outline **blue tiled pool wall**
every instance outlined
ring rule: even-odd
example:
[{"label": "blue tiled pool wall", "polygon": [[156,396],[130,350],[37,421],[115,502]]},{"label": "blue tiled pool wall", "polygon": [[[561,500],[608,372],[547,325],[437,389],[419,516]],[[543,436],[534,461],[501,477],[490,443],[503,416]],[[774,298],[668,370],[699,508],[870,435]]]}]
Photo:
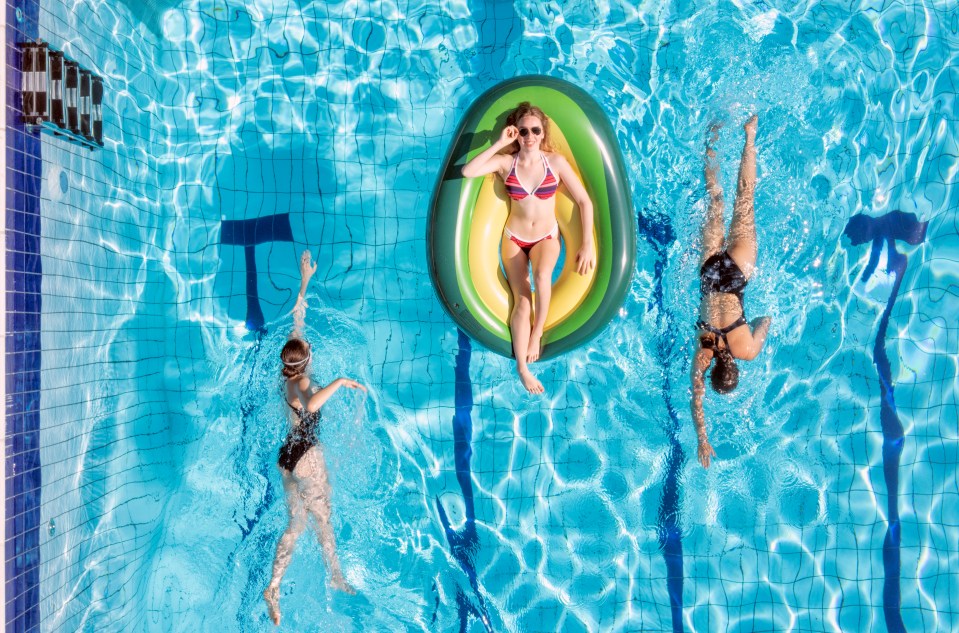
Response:
[{"label": "blue tiled pool wall", "polygon": [[[29,393],[22,418],[33,422],[32,436],[12,427],[15,447],[28,438],[33,443],[37,477],[42,472],[42,493],[15,478],[8,482],[8,496],[19,506],[29,499],[28,509],[20,513],[37,567],[27,581],[31,588],[7,614],[8,629],[15,630],[90,630],[89,613],[105,609],[115,630],[139,630],[143,586],[160,534],[164,492],[175,466],[170,427],[176,420],[175,404],[166,395],[167,322],[161,317],[176,293],[162,269],[161,233],[169,224],[160,219],[161,152],[159,116],[154,100],[163,90],[163,77],[155,71],[156,37],[131,20],[126,8],[113,9],[108,2],[9,2],[10,26],[42,39],[103,78],[106,147],[92,152],[54,137],[25,134],[21,125],[14,125],[8,143],[31,148],[33,158],[25,162],[18,154],[10,187],[22,192],[15,200],[29,203],[24,213],[8,214],[8,260],[37,268],[25,292],[8,283],[8,296],[36,298],[8,312],[8,322],[29,332],[23,339],[37,347],[30,358],[29,390],[17,357],[8,354],[7,380]],[[39,254],[42,258],[42,328],[39,319]],[[15,398],[7,407],[21,405]]]},{"label": "blue tiled pool wall", "polygon": [[[760,177],[793,180],[793,197],[758,200],[765,209],[790,209],[786,217],[762,214],[761,233],[784,221],[812,235],[787,256],[764,244],[762,274],[749,290],[758,310],[778,310],[787,320],[775,333],[760,388],[735,401],[747,414],[712,431],[729,467],[704,474],[696,464],[685,399],[695,263],[681,254],[695,242],[699,218],[670,212],[678,199],[692,208],[701,196],[700,156],[672,150],[707,124],[672,118],[668,103],[709,101],[704,92],[688,92],[696,43],[683,39],[685,14],[641,18],[619,6],[604,15],[585,10],[557,23],[546,7],[469,7],[469,13],[427,3],[403,7],[444,36],[423,37],[404,16],[385,17],[364,6],[344,17],[321,5],[309,21],[279,2],[274,15],[184,9],[173,19],[202,29],[198,44],[173,38],[160,47],[159,68],[179,72],[178,91],[163,85],[157,126],[174,149],[156,147],[161,173],[154,191],[136,177],[128,189],[154,193],[174,214],[151,244],[171,283],[156,282],[177,313],[161,342],[154,326],[130,329],[170,360],[144,362],[165,403],[154,403],[107,372],[123,371],[93,357],[106,410],[124,412],[86,436],[109,447],[111,465],[145,464],[145,488],[165,489],[180,467],[199,475],[166,499],[155,490],[131,502],[110,471],[85,487],[122,506],[112,517],[92,503],[92,522],[133,538],[85,546],[98,566],[53,629],[70,630],[98,587],[136,587],[147,603],[147,617],[122,594],[105,590],[90,619],[97,631],[130,625],[156,631],[266,626],[258,591],[285,513],[272,460],[281,430],[260,405],[274,395],[254,357],[271,346],[295,290],[295,252],[308,244],[321,262],[313,294],[327,373],[354,368],[377,390],[372,454],[335,462],[337,523],[347,565],[404,575],[377,615],[390,625],[420,618],[445,631],[462,617],[480,631],[480,616],[519,630],[603,629],[615,621],[637,630],[781,630],[787,622],[806,630],[882,629],[888,532],[881,376],[891,376],[906,438],[899,460],[902,612],[911,629],[956,630],[957,520],[955,363],[956,187],[948,180],[957,145],[946,115],[954,109],[954,75],[937,50],[956,48],[948,11],[930,11],[934,37],[925,49],[904,45],[926,30],[915,11],[888,6],[879,17],[848,21],[840,38],[831,23],[846,10],[817,2],[797,19],[796,38],[830,54],[818,72],[825,92],[804,97],[844,107],[813,114],[798,149],[764,145]],[[553,397],[548,408],[509,391],[509,362],[465,347],[433,299],[421,248],[429,189],[455,123],[475,94],[502,78],[530,72],[556,74],[589,86],[614,118],[632,171],[640,225],[638,282],[603,345],[543,369]],[[853,245],[843,231],[857,212],[881,219],[898,208],[930,222],[922,245],[879,242],[877,267],[868,275],[872,241]],[[316,548],[304,546],[290,576],[309,625],[346,625],[350,616],[326,610]],[[292,239],[220,244],[222,222],[267,219],[276,228],[286,213]],[[256,297],[268,332],[261,344],[248,331],[250,250],[259,274]],[[540,576],[572,597],[566,603],[538,596],[520,608],[535,582],[516,569],[539,564]],[[606,21],[630,23],[630,45],[615,41],[596,65]],[[893,88],[909,51],[914,50],[927,79]],[[381,519],[402,535],[365,540],[348,530]],[[887,272],[892,247],[909,258],[895,302],[889,300],[898,277]],[[884,311],[889,310],[888,371],[874,361]],[[402,85],[411,98],[391,87],[413,68],[428,68],[434,77]],[[218,522],[218,538],[194,530],[197,507]],[[857,133],[823,137],[830,117],[844,118]],[[220,384],[250,384],[234,402],[219,398]],[[879,82],[848,81],[863,59]],[[288,79],[316,81],[301,92],[289,92],[275,71]],[[462,399],[464,365],[473,402],[467,424]],[[689,185],[654,178],[672,170],[688,173]],[[217,468],[242,473],[220,490]],[[774,29],[761,46],[785,47]],[[684,334],[634,338],[634,330]],[[144,280],[160,279],[146,256]],[[95,471],[104,459],[95,449],[88,466]],[[137,320],[156,307],[143,298]],[[148,411],[136,418],[126,413],[143,402]],[[726,154],[734,157],[738,140],[730,134]],[[782,308],[805,300],[808,312]],[[395,561],[397,549],[417,553]],[[386,145],[383,134],[407,141]]]},{"label": "blue tiled pool wall", "polygon": [[[40,436],[40,330],[41,288],[39,179],[36,174],[40,158],[39,143],[24,132],[14,106],[6,109],[7,145],[4,149],[7,189],[5,193],[6,217],[6,347],[5,370],[6,389],[5,464],[5,571],[6,583],[5,628],[9,631],[35,630],[39,623],[40,535],[39,531],[40,513],[41,475],[39,445]],[[13,86],[19,77],[19,58],[14,43],[35,37],[38,4],[29,1],[18,8],[25,21],[18,21],[15,7],[4,5],[7,48],[4,61],[8,80]],[[12,92],[4,86],[10,102]]]}]

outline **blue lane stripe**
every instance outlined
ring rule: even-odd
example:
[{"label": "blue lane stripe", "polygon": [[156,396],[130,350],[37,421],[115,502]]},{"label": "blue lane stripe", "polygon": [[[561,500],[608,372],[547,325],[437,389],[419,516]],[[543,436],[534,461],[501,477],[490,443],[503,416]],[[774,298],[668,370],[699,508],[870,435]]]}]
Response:
[{"label": "blue lane stripe", "polygon": [[658,315],[658,330],[665,334],[658,339],[655,349],[659,362],[664,369],[662,395],[669,417],[662,423],[669,445],[666,461],[666,470],[663,482],[663,493],[657,518],[657,535],[663,554],[667,575],[666,583],[669,597],[672,628],[674,633],[682,633],[684,566],[680,509],[682,494],[679,477],[686,460],[685,453],[679,440],[681,426],[677,412],[671,401],[672,387],[670,377],[674,357],[669,332],[673,331],[671,314],[665,309],[663,275],[667,262],[669,245],[676,239],[673,228],[665,216],[640,213],[638,219],[639,232],[655,250],[653,301]]},{"label": "blue lane stripe", "polygon": [[255,245],[276,241],[293,242],[293,237],[288,213],[243,220],[224,220],[221,225],[220,242],[223,245],[243,246],[245,250],[247,310],[246,317],[246,326],[250,331],[264,332],[265,320],[260,304],[258,293],[258,283],[255,252]]},{"label": "blue lane stripe", "polygon": [[[453,421],[454,449],[456,476],[463,495],[466,519],[462,532],[458,534],[451,528],[444,508],[437,498],[436,505],[451,552],[468,578],[478,607],[458,589],[456,599],[461,633],[467,633],[470,617],[481,620],[487,632],[492,633],[492,628],[485,603],[477,582],[474,560],[479,544],[475,523],[474,499],[471,477],[471,446],[472,430],[471,413],[473,404],[472,385],[469,375],[471,352],[471,340],[463,331],[458,330],[458,350],[455,366],[455,411]],[[504,69],[512,41],[521,36],[523,28],[512,2],[490,2],[486,0],[471,0],[469,4],[470,14],[477,33],[476,53],[471,62],[473,94],[481,94],[491,82],[503,79]]]},{"label": "blue lane stripe", "polygon": [[895,280],[880,321],[873,350],[874,360],[880,380],[881,394],[880,418],[883,437],[882,455],[884,476],[887,492],[887,506],[888,524],[882,552],[885,575],[883,589],[883,611],[888,631],[892,633],[906,633],[901,611],[900,577],[901,573],[901,530],[898,503],[900,459],[904,443],[904,428],[898,416],[895,402],[891,368],[885,345],[885,339],[893,306],[897,298],[908,262],[907,257],[896,250],[896,240],[902,240],[914,245],[921,243],[925,238],[927,222],[919,222],[914,214],[894,211],[877,218],[860,214],[851,218],[844,231],[854,245],[872,241],[870,257],[861,279],[865,283],[876,269],[883,245],[887,250],[887,273],[894,274]]},{"label": "blue lane stripe", "polygon": [[479,588],[474,559],[479,546],[475,520],[474,499],[471,477],[471,445],[472,431],[471,412],[473,404],[471,380],[469,374],[471,351],[471,341],[465,333],[458,329],[458,350],[455,367],[455,388],[454,397],[455,411],[453,419],[454,457],[456,476],[463,495],[466,521],[462,531],[458,533],[452,528],[444,508],[437,497],[435,501],[440,518],[451,552],[468,579],[476,600],[477,608],[461,591],[457,591],[457,605],[461,633],[468,631],[470,617],[478,618],[490,633],[492,629],[485,602]]},{"label": "blue lane stripe", "polygon": [[[6,389],[6,462],[4,470],[7,483],[6,512],[6,632],[38,631],[40,624],[39,597],[40,533],[42,483],[40,454],[41,284],[40,228],[41,144],[37,135],[27,133],[20,119],[22,106],[17,89],[21,85],[20,50],[11,43],[38,39],[39,2],[34,0],[6,4],[6,50],[8,107],[6,112],[7,138],[6,156],[10,159],[7,166],[6,215],[7,310]],[[17,18],[14,5],[19,5],[22,21]]]},{"label": "blue lane stripe", "polygon": [[669,597],[672,626],[673,632],[683,632],[682,622],[684,567],[681,527],[678,514],[680,498],[680,489],[678,481],[678,475],[685,460],[685,454],[674,434],[670,439],[670,447],[667,459],[667,473],[665,477],[663,494],[658,519],[658,538],[662,549],[667,572],[667,588]]}]

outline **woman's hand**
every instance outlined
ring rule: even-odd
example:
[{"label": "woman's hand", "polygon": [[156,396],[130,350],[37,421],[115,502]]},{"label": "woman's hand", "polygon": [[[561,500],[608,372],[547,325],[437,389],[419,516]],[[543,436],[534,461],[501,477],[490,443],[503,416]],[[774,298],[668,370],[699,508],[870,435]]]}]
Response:
[{"label": "woman's hand", "polygon": [[585,241],[576,256],[576,270],[581,275],[585,275],[595,267],[595,253],[592,238]]},{"label": "woman's hand", "polygon": [[353,389],[358,389],[366,392],[367,388],[361,384],[351,379],[340,377],[321,389],[315,392],[311,397],[309,401],[308,411],[313,412],[319,410],[336,391],[341,387],[347,387]]},{"label": "woman's hand", "polygon": [[291,338],[302,338],[305,324],[305,316],[307,307],[306,294],[309,282],[312,276],[317,271],[317,265],[312,262],[310,250],[306,249],[302,253],[300,261],[300,266],[301,282],[296,302],[293,311],[294,325],[290,335]]},{"label": "woman's hand", "polygon": [[701,436],[699,439],[698,452],[698,457],[699,461],[703,466],[705,468],[709,468],[711,460],[716,454],[713,448],[705,436]]},{"label": "woman's hand", "polygon": [[351,379],[345,378],[340,378],[342,386],[345,386],[352,389],[358,389],[366,392],[367,388],[360,383]]},{"label": "woman's hand", "polygon": [[517,140],[519,136],[519,131],[517,127],[512,125],[505,126],[501,132],[498,144],[502,147],[510,144]]},{"label": "woman's hand", "polygon": [[499,155],[498,152],[518,138],[518,129],[514,126],[505,126],[502,131],[499,138],[479,154],[475,156],[462,167],[461,174],[466,178],[482,177],[505,168],[503,162],[513,159],[504,155]]},{"label": "woman's hand", "polygon": [[301,255],[300,266],[301,280],[308,282],[317,269],[317,264],[312,262],[311,254],[309,250],[305,250]]}]

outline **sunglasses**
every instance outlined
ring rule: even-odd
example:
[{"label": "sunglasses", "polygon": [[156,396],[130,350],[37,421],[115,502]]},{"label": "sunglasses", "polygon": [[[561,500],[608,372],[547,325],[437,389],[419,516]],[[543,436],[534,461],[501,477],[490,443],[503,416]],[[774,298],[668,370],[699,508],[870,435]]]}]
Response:
[{"label": "sunglasses", "polygon": [[542,128],[538,127],[526,128],[519,128],[519,135],[524,138],[528,136],[529,133],[531,133],[535,136],[539,136],[542,132]]}]

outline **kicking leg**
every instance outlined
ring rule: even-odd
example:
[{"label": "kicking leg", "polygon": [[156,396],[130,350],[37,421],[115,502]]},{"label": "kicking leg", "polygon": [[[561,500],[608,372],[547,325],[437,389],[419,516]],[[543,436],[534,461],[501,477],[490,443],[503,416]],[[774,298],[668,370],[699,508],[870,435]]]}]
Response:
[{"label": "kicking leg", "polygon": [[757,240],[754,213],[754,197],[756,181],[756,154],[755,139],[757,127],[757,115],[752,115],[745,125],[745,141],[740,166],[737,192],[732,223],[730,230],[729,251],[730,255],[740,268],[747,279],[751,276],[757,257]]},{"label": "kicking leg", "polygon": [[[306,509],[314,518],[317,524],[317,531],[330,579],[330,583],[333,588],[353,595],[355,591],[346,581],[342,573],[336,549],[336,541],[331,520],[331,491],[324,457],[318,445],[310,449],[297,466],[301,492]],[[299,471],[302,464],[303,470]]]},{"label": "kicking leg", "polygon": [[713,145],[718,141],[719,124],[713,124],[710,129],[706,147],[705,168],[705,178],[709,201],[706,217],[702,229],[702,250],[700,266],[710,257],[723,251],[724,231],[724,205],[723,192],[718,177],[718,162]]},{"label": "kicking leg", "polygon": [[264,598],[267,603],[269,615],[275,625],[279,625],[280,620],[279,597],[279,589],[282,578],[291,561],[296,542],[304,530],[307,524],[307,513],[293,476],[287,471],[281,469],[283,483],[289,514],[289,524],[278,543],[274,562],[272,579],[264,593]]},{"label": "kicking leg", "polygon": [[536,295],[533,315],[534,319],[527,354],[527,362],[533,362],[539,359],[541,352],[541,341],[548,313],[551,297],[552,275],[560,253],[560,245],[558,231],[554,238],[542,240],[532,248],[530,252]]},{"label": "kicking leg", "polygon": [[530,340],[532,308],[532,295],[529,277],[529,260],[521,248],[504,235],[501,248],[502,259],[512,296],[512,306],[509,320],[513,351],[516,360],[517,372],[525,388],[531,393],[538,394],[544,391],[542,385],[529,370],[527,364],[527,356]]}]

